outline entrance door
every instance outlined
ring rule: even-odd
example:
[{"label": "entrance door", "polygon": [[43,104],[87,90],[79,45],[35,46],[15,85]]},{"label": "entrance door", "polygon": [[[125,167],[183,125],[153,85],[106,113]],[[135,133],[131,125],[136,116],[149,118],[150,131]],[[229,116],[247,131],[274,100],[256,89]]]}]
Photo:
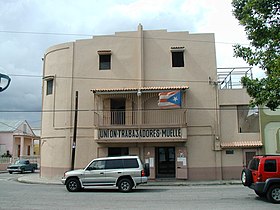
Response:
[{"label": "entrance door", "polygon": [[120,125],[121,123],[121,125],[125,124],[125,109],[126,100],[123,98],[112,98],[111,101],[111,124]]},{"label": "entrance door", "polygon": [[175,178],[175,147],[159,147],[156,149],[157,165],[157,178]]},{"label": "entrance door", "polygon": [[246,163],[246,168],[248,166],[250,159],[251,161],[256,154],[256,152],[254,151],[247,151],[246,150],[245,155],[246,161],[245,159]]}]

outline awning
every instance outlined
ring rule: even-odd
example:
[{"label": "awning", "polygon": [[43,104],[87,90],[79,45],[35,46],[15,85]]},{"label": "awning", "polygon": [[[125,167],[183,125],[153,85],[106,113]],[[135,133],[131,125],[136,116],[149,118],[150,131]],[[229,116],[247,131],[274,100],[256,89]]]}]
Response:
[{"label": "awning", "polygon": [[176,90],[185,90],[189,88],[188,86],[167,86],[163,87],[148,87],[132,88],[118,88],[100,89],[92,89],[91,91],[96,94],[116,94],[133,93],[147,93],[158,92]]},{"label": "awning", "polygon": [[221,148],[225,149],[230,148],[258,148],[263,146],[262,142],[260,141],[242,141],[238,142],[225,142],[221,143]]}]

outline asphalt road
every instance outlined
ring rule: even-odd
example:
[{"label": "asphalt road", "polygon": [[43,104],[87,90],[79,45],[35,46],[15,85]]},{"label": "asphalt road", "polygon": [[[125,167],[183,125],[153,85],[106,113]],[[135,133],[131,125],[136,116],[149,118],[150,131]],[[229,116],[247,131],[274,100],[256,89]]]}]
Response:
[{"label": "asphalt road", "polygon": [[140,210],[153,209],[170,210],[174,209],[178,210],[183,209],[243,209],[275,209],[279,210],[280,205],[270,203],[256,196],[253,191],[240,185],[195,186],[140,186],[131,193],[121,193],[114,189],[91,189],[76,193],[69,193],[63,185],[54,185],[30,184],[20,183],[16,181],[18,177],[23,176],[20,174],[9,174],[0,174],[0,209],[29,209],[27,210],[38,209],[117,209],[123,210],[130,209],[142,209]]}]

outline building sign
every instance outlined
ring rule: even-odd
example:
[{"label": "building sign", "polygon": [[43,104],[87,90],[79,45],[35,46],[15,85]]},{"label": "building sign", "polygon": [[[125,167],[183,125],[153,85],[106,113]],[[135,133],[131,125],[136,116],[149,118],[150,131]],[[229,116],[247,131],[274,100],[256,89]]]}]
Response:
[{"label": "building sign", "polygon": [[181,128],[154,128],[152,129],[100,129],[99,132],[99,139],[127,139],[146,138],[182,138],[182,133]]}]

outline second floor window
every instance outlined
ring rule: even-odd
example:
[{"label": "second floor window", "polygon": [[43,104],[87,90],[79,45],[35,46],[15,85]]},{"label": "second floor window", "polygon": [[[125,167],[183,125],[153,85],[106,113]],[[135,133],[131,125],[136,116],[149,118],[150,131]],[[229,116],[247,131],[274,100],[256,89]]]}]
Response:
[{"label": "second floor window", "polygon": [[110,70],[111,68],[111,50],[101,50],[97,51],[97,52],[99,56],[99,70]]},{"label": "second floor window", "polygon": [[47,80],[46,95],[51,95],[53,92],[53,79],[49,79],[51,80]]},{"label": "second floor window", "polygon": [[171,47],[171,51],[172,61],[172,67],[183,67],[185,66],[184,61],[184,55],[185,47],[183,46],[177,46]]},{"label": "second floor window", "polygon": [[172,52],[172,67],[184,67],[184,52],[182,51],[178,51],[180,52]]}]

